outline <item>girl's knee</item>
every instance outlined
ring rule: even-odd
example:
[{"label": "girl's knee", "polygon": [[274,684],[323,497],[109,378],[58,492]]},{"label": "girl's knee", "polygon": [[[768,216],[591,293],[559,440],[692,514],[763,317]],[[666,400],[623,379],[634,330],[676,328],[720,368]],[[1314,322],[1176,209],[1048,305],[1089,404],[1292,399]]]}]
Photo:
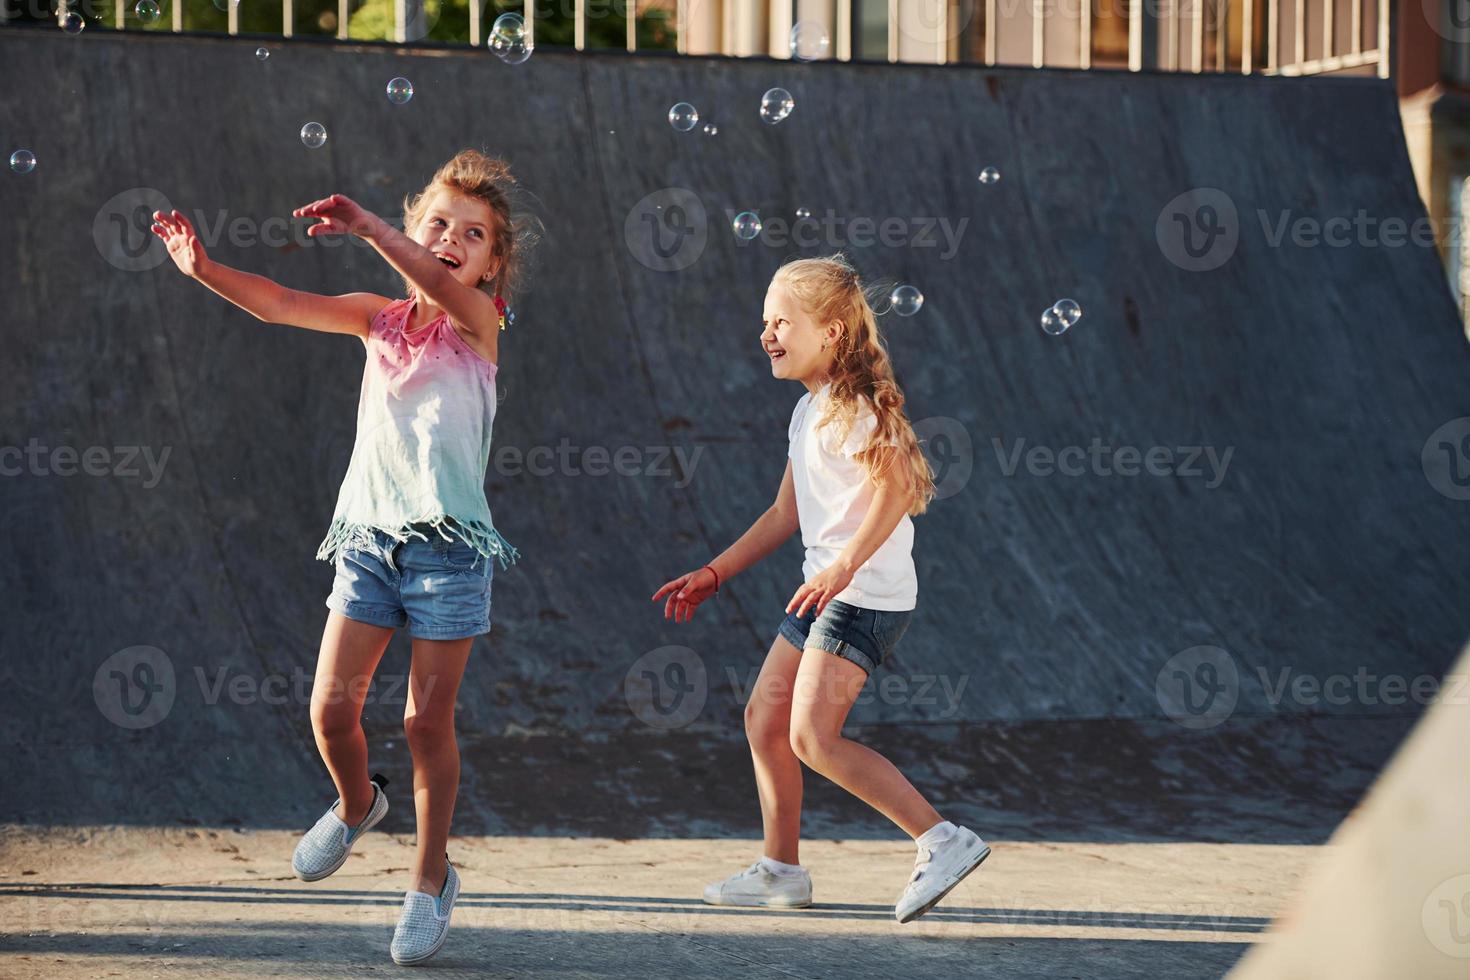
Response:
[{"label": "girl's knee", "polygon": [[789,730],[789,744],[791,749],[801,761],[817,772],[825,768],[824,761],[827,757],[829,747],[835,737],[818,729],[808,720],[793,719]]},{"label": "girl's knee", "polygon": [[757,750],[784,748],[788,742],[789,714],[779,706],[765,703],[753,696],[746,706],[744,714],[744,726],[748,741],[753,748]]},{"label": "girl's knee", "polygon": [[452,718],[444,719],[432,716],[410,714],[404,716],[404,728],[405,738],[411,750],[432,749],[455,741],[455,732]]}]

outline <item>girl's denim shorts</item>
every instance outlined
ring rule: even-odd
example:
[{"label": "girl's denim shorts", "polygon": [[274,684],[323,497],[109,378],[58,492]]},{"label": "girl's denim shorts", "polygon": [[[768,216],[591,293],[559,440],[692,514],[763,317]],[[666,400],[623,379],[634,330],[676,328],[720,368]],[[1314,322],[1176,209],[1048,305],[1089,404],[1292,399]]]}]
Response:
[{"label": "girl's denim shorts", "polygon": [[819,616],[814,605],[800,619],[794,612],[787,615],[779,630],[780,634],[799,650],[814,647],[827,651],[856,664],[870,675],[892,651],[906,630],[912,618],[913,610],[893,611],[866,609],[833,598]]},{"label": "girl's denim shorts", "polygon": [[414,537],[401,543],[379,529],[363,534],[337,555],[333,588],[325,604],[347,618],[381,627],[397,629],[407,626],[415,639],[450,640],[480,635],[491,630],[489,614],[493,563],[457,537],[447,541],[438,530],[426,525],[417,529],[428,535],[427,541]]}]

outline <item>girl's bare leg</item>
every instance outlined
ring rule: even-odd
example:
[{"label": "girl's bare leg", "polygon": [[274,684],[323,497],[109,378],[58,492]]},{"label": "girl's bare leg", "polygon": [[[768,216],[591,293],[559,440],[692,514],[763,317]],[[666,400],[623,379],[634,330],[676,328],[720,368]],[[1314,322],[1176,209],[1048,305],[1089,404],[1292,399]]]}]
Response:
[{"label": "girl's bare leg", "polygon": [[745,711],[745,729],[751,749],[761,809],[764,834],[764,856],[786,863],[799,864],[798,856],[803,782],[800,761],[792,748],[789,728],[791,717],[791,696],[797,672],[802,660],[801,652],[784,638],[778,636],[765,659]]},{"label": "girl's bare leg", "polygon": [[884,756],[873,750],[841,735],[842,726],[868,675],[851,662],[818,648],[805,649],[799,666],[791,711],[791,748],[804,763],[884,814],[914,839],[943,820],[937,812]]},{"label": "girl's bare leg", "polygon": [[373,786],[369,779],[367,745],[360,721],[367,688],[394,631],[352,620],[331,609],[324,631],[312,690],[310,716],[318,748],[342,800],[336,809],[337,816],[353,827],[366,817],[374,798]]},{"label": "girl's bare leg", "polygon": [[460,757],[455,730],[454,710],[457,694],[473,642],[472,637],[450,641],[413,639],[409,698],[404,720],[405,735],[412,754],[414,775],[414,799],[417,821],[417,853],[410,875],[410,889],[438,896],[447,875],[445,853],[456,800],[460,774]]}]

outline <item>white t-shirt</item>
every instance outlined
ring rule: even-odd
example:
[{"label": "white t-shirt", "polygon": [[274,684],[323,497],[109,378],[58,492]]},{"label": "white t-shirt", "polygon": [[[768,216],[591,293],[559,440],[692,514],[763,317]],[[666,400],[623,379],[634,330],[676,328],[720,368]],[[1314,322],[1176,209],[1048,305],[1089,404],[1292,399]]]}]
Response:
[{"label": "white t-shirt", "polygon": [[[816,428],[826,408],[830,386],[824,386],[816,395],[806,394],[795,405],[788,433],[796,500],[805,555],[803,575],[806,582],[833,563],[858,531],[876,492],[864,466],[853,457],[867,448],[878,421],[864,398],[845,443],[836,445],[840,421]],[[913,528],[911,518],[905,513],[889,537],[855,573],[848,587],[834,598],[867,609],[901,611],[916,608],[917,582],[912,556]]]}]

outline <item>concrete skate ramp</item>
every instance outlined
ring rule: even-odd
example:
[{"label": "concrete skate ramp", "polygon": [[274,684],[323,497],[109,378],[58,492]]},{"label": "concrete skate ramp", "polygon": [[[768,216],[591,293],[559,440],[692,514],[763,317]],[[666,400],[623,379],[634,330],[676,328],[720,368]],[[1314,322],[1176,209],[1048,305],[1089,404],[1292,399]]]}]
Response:
[{"label": "concrete skate ramp", "polygon": [[[757,342],[763,290],[782,259],[846,249],[866,276],[917,283],[927,299],[918,316],[883,318],[913,417],[931,440],[945,495],[918,523],[919,615],[851,722],[957,808],[1049,815],[1015,832],[1224,835],[1240,830],[1205,815],[1244,786],[1258,789],[1241,816],[1258,840],[1323,838],[1411,723],[1421,704],[1373,686],[1311,697],[1282,680],[1438,676],[1470,631],[1470,504],[1455,498],[1460,431],[1430,435],[1470,411],[1470,355],[1433,248],[1383,244],[1384,222],[1422,219],[1389,86],[1376,81],[1274,79],[538,54],[518,69],[479,52],[291,42],[259,63],[253,40],[23,33],[0,37],[8,78],[4,139],[38,154],[36,171],[0,179],[6,380],[0,446],[41,448],[2,483],[6,536],[0,734],[13,749],[0,819],[40,822],[197,821],[304,827],[332,797],[309,730],[308,692],[333,571],[312,557],[329,521],[352,444],[363,353],[356,340],[260,323],[180,275],[132,221],[164,201],[216,229],[213,258],[303,289],[398,293],[394,274],[367,247],[262,242],[297,205],[338,190],[389,216],[458,148],[482,145],[511,161],[549,228],[535,282],[502,346],[497,454],[486,484],[498,525],[524,558],[494,580],[494,632],[478,641],[458,709],[466,763],[457,828],[652,833],[758,826],[739,709],[801,572],[796,542],[733,583],[687,627],[666,624],[647,598],[665,578],[701,564],[739,534],[775,494],[797,385],[773,381]],[[399,731],[410,643],[396,638],[366,716],[375,762],[406,792],[411,769]],[[889,833],[862,805],[814,788],[811,826]],[[1378,222],[1333,244],[1294,245],[1290,222],[1359,216]],[[1170,451],[1169,475],[1124,475],[1103,448]],[[1082,303],[1084,319],[1061,338],[1040,332],[1038,314],[1064,295]],[[775,127],[757,118],[762,92],[776,84],[795,94],[795,114]],[[675,101],[692,101],[720,132],[675,133],[664,116]],[[765,237],[744,243],[730,233],[729,215],[748,208],[767,218]],[[47,459],[67,446],[103,475],[59,475]],[[802,242],[774,232],[802,206],[822,225]],[[382,93],[395,74],[414,81],[413,102],[395,107]],[[309,151],[297,136],[308,119],[328,126],[327,146]],[[1168,202],[1192,190],[1188,247]],[[1075,475],[1050,470],[1035,448],[1059,454]]]}]

